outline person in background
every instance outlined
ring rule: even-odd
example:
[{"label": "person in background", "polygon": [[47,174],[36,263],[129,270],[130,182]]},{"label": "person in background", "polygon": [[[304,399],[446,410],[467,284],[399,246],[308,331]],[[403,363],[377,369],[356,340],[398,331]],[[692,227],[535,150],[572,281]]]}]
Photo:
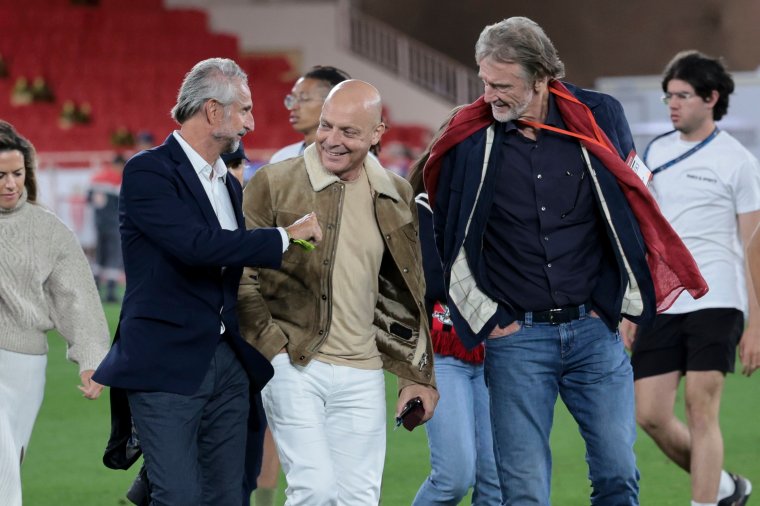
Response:
[{"label": "person in background", "polygon": [[95,262],[93,267],[96,286],[101,290],[105,281],[105,293],[102,301],[109,303],[115,303],[119,301],[118,289],[119,281],[123,274],[123,266],[120,235],[119,230],[119,194],[122,181],[122,176],[125,160],[121,154],[115,156],[112,162],[106,164],[92,176],[90,188],[87,195],[87,201],[94,211],[94,220],[96,232],[96,239]]},{"label": "person in background", "polygon": [[0,497],[4,506],[22,506],[20,466],[26,454],[33,427],[43,399],[48,346],[46,331],[57,329],[67,342],[67,358],[78,365],[81,382],[79,388],[86,399],[97,399],[103,387],[92,379],[93,372],[107,353],[109,342],[109,331],[87,260],[75,236],[54,214],[37,203],[35,148],[8,123],[0,121],[0,229],[3,239],[0,245],[0,270],[3,274],[0,290]]},{"label": "person in background", "polygon": [[32,97],[34,102],[50,102],[54,101],[54,95],[50,87],[44,77],[38,75],[32,82],[31,89]]},{"label": "person in background", "polygon": [[[414,192],[418,211],[420,240],[426,286],[425,304],[434,352],[434,365],[437,387],[440,396],[435,415],[425,426],[429,443],[431,472],[419,489],[412,506],[445,505],[457,506],[473,486],[472,504],[482,506],[501,506],[501,494],[494,456],[488,392],[483,374],[484,347],[482,343],[468,351],[460,341],[449,317],[443,273],[433,234],[432,212],[424,188],[422,170],[430,154],[429,147],[411,167],[408,178]],[[461,107],[453,110],[431,145],[438,137],[451,118]]]},{"label": "person in background", "polygon": [[31,104],[33,101],[32,89],[26,77],[21,76],[17,78],[11,91],[10,104],[16,106],[21,106]]},{"label": "person in background", "polygon": [[[95,380],[111,387],[111,410],[133,421],[144,458],[153,505],[237,506],[241,505],[247,426],[250,410],[250,391],[258,392],[274,373],[268,361],[240,338],[236,309],[238,286],[244,265],[278,268],[291,238],[319,241],[322,235],[315,216],[309,213],[286,228],[245,230],[240,204],[243,195],[239,182],[228,174],[220,154],[236,150],[243,136],[254,129],[251,96],[246,73],[231,59],[213,58],[199,62],[186,74],[171,115],[180,126],[159,146],[133,156],[125,167],[120,198],[121,231],[127,284],[118,329],[111,349],[95,373]],[[125,401],[113,402],[117,392]]]},{"label": "person in background", "polygon": [[[745,269],[744,247],[760,221],[760,162],[732,136],[715,125],[726,114],[735,83],[720,61],[695,51],[685,51],[676,55],[666,67],[662,81],[663,96],[674,130],[655,138],[645,150],[644,161],[654,175],[650,187],[662,212],[692,253],[710,288],[708,294],[697,301],[683,293],[665,313],[657,315],[652,325],[641,328],[634,340],[632,324],[626,324],[623,335],[632,351],[638,422],[670,459],[691,475],[692,506],[732,506],[745,504],[753,486],[745,477],[723,471],[724,447],[719,421],[720,404],[726,373],[733,372],[737,343],[747,376],[757,367],[757,356],[760,351],[760,308]],[[681,422],[673,413],[681,378],[685,378],[686,423]],[[748,324],[745,329],[743,311],[748,311]]]},{"label": "person in background", "polygon": [[[760,293],[760,226],[753,233],[746,251],[755,297]],[[760,350],[749,350],[740,356],[743,366],[743,373],[749,376],[760,367]]]},{"label": "person in background", "polygon": [[144,130],[139,130],[135,137],[135,143],[134,147],[136,152],[144,151],[151,148],[155,146],[155,139],[153,135],[150,131]]},{"label": "person in background", "polygon": [[434,217],[435,236],[445,276],[449,312],[458,335],[468,349],[485,342],[485,375],[491,401],[491,422],[503,503],[508,506],[530,504],[549,505],[551,482],[551,432],[556,401],[559,395],[578,425],[585,442],[593,505],[638,505],[639,477],[633,449],[636,433],[632,368],[616,329],[622,313],[644,323],[685,288],[698,298],[708,289],[687,249],[659,212],[644,184],[624,161],[633,149],[633,140],[620,103],[612,97],[561,82],[565,67],[550,39],[536,22],[524,17],[512,17],[484,28],[474,48],[484,95],[457,113],[432,149],[423,173]]},{"label": "person in background", "polygon": [[291,91],[284,99],[284,105],[289,112],[289,120],[293,129],[304,136],[304,140],[287,146],[274,153],[269,163],[274,163],[303,154],[304,149],[314,142],[324,99],[334,86],[350,78],[347,73],[335,67],[327,66],[315,66],[298,79]]},{"label": "person in background", "polygon": [[315,143],[306,148],[303,155],[260,168],[246,186],[243,206],[247,227],[287,226],[302,209],[311,208],[318,212],[325,232],[323,241],[315,250],[307,245],[287,251],[281,270],[249,269],[244,272],[239,292],[239,315],[243,337],[272,362],[276,375],[261,393],[267,417],[287,479],[287,504],[309,506],[332,505],[378,505],[386,445],[386,398],[383,368],[397,375],[399,381],[396,414],[416,396],[423,402],[418,412],[421,422],[431,418],[438,398],[432,366],[432,349],[424,309],[424,286],[413,192],[406,181],[382,167],[369,153],[370,146],[377,143],[384,132],[379,91],[364,81],[350,80],[338,84],[325,99]]},{"label": "person in background", "polygon": [[241,141],[236,151],[229,153],[222,153],[221,157],[228,170],[239,182],[244,187],[244,173],[245,165],[248,159],[245,153],[245,149],[242,141]]}]

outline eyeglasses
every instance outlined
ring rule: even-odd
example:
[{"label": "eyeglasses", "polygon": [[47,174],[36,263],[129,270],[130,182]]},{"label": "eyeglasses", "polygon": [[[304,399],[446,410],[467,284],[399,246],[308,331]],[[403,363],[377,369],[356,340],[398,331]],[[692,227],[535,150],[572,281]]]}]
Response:
[{"label": "eyeglasses", "polygon": [[287,110],[292,110],[297,104],[299,105],[315,100],[314,98],[306,96],[297,96],[292,94],[288,94],[284,99],[284,104]]},{"label": "eyeglasses", "polygon": [[667,105],[672,99],[676,98],[680,101],[688,100],[696,96],[694,93],[688,92],[677,92],[673,93],[667,92],[661,98],[662,102]]}]

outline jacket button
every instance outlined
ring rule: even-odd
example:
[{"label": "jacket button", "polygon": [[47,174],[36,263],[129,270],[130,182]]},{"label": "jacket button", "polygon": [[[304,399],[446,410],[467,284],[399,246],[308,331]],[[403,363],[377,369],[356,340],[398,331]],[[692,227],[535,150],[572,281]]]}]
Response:
[{"label": "jacket button", "polygon": [[323,294],[321,297],[322,300],[326,300],[327,298],[327,296]]},{"label": "jacket button", "polygon": [[329,263],[329,262],[326,258],[323,262],[324,265],[328,265]]},{"label": "jacket button", "polygon": [[391,236],[390,238],[390,235],[387,235],[385,236],[386,240],[390,240]]},{"label": "jacket button", "polygon": [[333,225],[332,224],[328,224],[327,228],[331,230],[333,227]]},{"label": "jacket button", "polygon": [[299,360],[304,360],[305,358],[305,356],[301,355],[299,358]]},{"label": "jacket button", "polygon": [[406,273],[410,272],[408,270],[408,269],[409,268],[403,268],[403,272]]},{"label": "jacket button", "polygon": [[319,330],[319,335],[323,335],[324,334],[324,330]]}]

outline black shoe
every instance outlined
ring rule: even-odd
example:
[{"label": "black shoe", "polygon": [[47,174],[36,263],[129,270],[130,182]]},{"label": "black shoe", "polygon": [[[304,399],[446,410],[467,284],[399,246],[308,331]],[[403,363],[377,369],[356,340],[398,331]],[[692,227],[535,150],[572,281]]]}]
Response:
[{"label": "black shoe", "polygon": [[717,506],[742,506],[746,505],[752,490],[752,484],[747,478],[733,473],[729,473],[735,484],[735,489],[733,494],[719,501]]},{"label": "black shoe", "polygon": [[137,506],[149,506],[150,502],[150,487],[145,466],[143,465],[134,481],[130,487],[126,494],[127,499]]}]

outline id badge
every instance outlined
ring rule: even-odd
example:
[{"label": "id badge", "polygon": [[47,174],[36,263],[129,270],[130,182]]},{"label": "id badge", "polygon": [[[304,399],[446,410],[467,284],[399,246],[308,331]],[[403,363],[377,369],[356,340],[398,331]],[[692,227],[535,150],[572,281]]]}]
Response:
[{"label": "id badge", "polygon": [[647,188],[653,177],[652,173],[641,158],[637,154],[634,150],[631,150],[626,160],[626,164],[632,169]]}]

